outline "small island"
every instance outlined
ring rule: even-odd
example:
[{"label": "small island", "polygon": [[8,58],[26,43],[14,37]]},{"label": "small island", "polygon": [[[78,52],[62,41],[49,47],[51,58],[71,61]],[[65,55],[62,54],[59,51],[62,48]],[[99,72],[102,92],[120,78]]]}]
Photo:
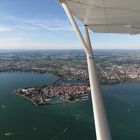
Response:
[{"label": "small island", "polygon": [[90,89],[88,84],[82,84],[76,83],[78,84],[56,84],[48,86],[44,86],[39,88],[31,87],[19,89],[16,90],[16,94],[22,96],[31,101],[32,101],[33,104],[37,106],[46,105],[58,104],[60,103],[76,101],[88,100],[89,98]]}]

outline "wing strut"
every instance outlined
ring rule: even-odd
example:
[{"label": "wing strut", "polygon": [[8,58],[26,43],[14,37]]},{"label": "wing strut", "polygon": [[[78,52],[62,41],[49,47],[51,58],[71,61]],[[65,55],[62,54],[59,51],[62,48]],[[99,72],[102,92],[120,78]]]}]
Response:
[{"label": "wing strut", "polygon": [[84,31],[85,37],[83,37],[74,18],[65,0],[59,0],[67,15],[71,23],[73,28],[77,35],[77,36],[81,42],[86,53],[87,58],[88,68],[90,84],[91,92],[92,102],[94,118],[95,127],[97,140],[111,140],[111,137],[108,123],[105,111],[103,102],[102,97],[100,90],[98,81],[96,72],[96,68],[93,56],[92,48],[91,44],[88,30],[88,26],[84,25]]}]

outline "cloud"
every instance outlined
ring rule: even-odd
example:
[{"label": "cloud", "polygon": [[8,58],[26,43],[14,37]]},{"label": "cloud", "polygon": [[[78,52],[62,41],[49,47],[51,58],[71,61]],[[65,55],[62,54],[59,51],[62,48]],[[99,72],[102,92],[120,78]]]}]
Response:
[{"label": "cloud", "polygon": [[52,44],[47,42],[42,43],[42,42],[37,41],[33,41],[29,39],[28,41],[28,39],[24,39],[19,37],[15,38],[0,38],[0,49],[71,49],[69,48],[73,49],[77,49],[74,44],[68,44],[70,45],[62,44],[54,44],[52,41]]},{"label": "cloud", "polygon": [[70,25],[68,21],[56,18],[56,19],[41,20],[37,20],[25,21],[24,23],[29,25],[29,24],[34,27],[38,28],[43,29],[54,31],[71,31],[72,30],[72,26]]},{"label": "cloud", "polygon": [[7,32],[12,31],[12,29],[8,27],[2,26],[0,26],[0,32]]},{"label": "cloud", "polygon": [[105,41],[92,43],[94,44],[93,48],[100,49],[140,49],[140,41],[136,40],[134,41],[132,40],[128,41],[130,40],[126,41],[120,41],[116,42],[115,40],[113,41]]},{"label": "cloud", "polygon": [[[81,42],[75,43],[76,42],[68,43],[69,44],[63,43],[64,42],[58,44],[54,44],[54,42],[47,42],[47,41],[43,43],[41,41],[37,41],[28,39],[24,39],[19,37],[13,37],[9,38],[0,38],[0,49],[83,49],[81,44],[79,43]],[[134,41],[130,40],[132,41],[118,41],[120,42],[110,41],[94,42],[93,45],[93,49],[140,49],[140,45],[139,47],[140,41]]]},{"label": "cloud", "polygon": [[[60,18],[54,17],[49,18],[45,19],[30,19],[32,18],[28,19],[23,18],[8,16],[10,17],[5,18],[4,16],[3,19],[3,24],[5,24],[10,27],[14,28],[16,31],[16,29],[29,30],[36,30],[38,29],[43,30],[58,31],[71,31],[73,30],[71,25],[68,20]],[[10,21],[10,24],[7,25],[7,20],[8,22],[9,23]],[[1,18],[2,20],[2,17]]]},{"label": "cloud", "polygon": [[25,39],[18,37],[20,38],[0,38],[0,49],[30,49],[37,48],[41,47],[41,48],[46,46],[44,44],[29,40]]}]

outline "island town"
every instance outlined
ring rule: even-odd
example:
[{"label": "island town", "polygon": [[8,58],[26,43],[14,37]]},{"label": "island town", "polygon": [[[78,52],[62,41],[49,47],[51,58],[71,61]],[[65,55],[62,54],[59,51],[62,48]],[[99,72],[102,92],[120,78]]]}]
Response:
[{"label": "island town", "polygon": [[29,88],[18,89],[16,90],[16,94],[22,96],[31,101],[32,101],[33,104],[37,106],[46,105],[58,104],[60,103],[73,102],[78,101],[87,100],[89,99],[89,95],[90,91],[89,85],[85,84],[58,84],[60,85],[56,84],[58,85],[44,86],[40,88],[29,87]]}]

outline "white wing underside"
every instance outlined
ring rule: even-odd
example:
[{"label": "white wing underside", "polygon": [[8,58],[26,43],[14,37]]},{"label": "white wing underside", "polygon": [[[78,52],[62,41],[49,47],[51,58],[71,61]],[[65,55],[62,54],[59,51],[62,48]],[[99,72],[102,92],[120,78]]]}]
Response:
[{"label": "white wing underside", "polygon": [[139,34],[140,32],[140,0],[66,0],[71,10],[71,11],[83,24],[88,25],[91,30],[95,32],[104,33],[111,33],[130,34]]}]

